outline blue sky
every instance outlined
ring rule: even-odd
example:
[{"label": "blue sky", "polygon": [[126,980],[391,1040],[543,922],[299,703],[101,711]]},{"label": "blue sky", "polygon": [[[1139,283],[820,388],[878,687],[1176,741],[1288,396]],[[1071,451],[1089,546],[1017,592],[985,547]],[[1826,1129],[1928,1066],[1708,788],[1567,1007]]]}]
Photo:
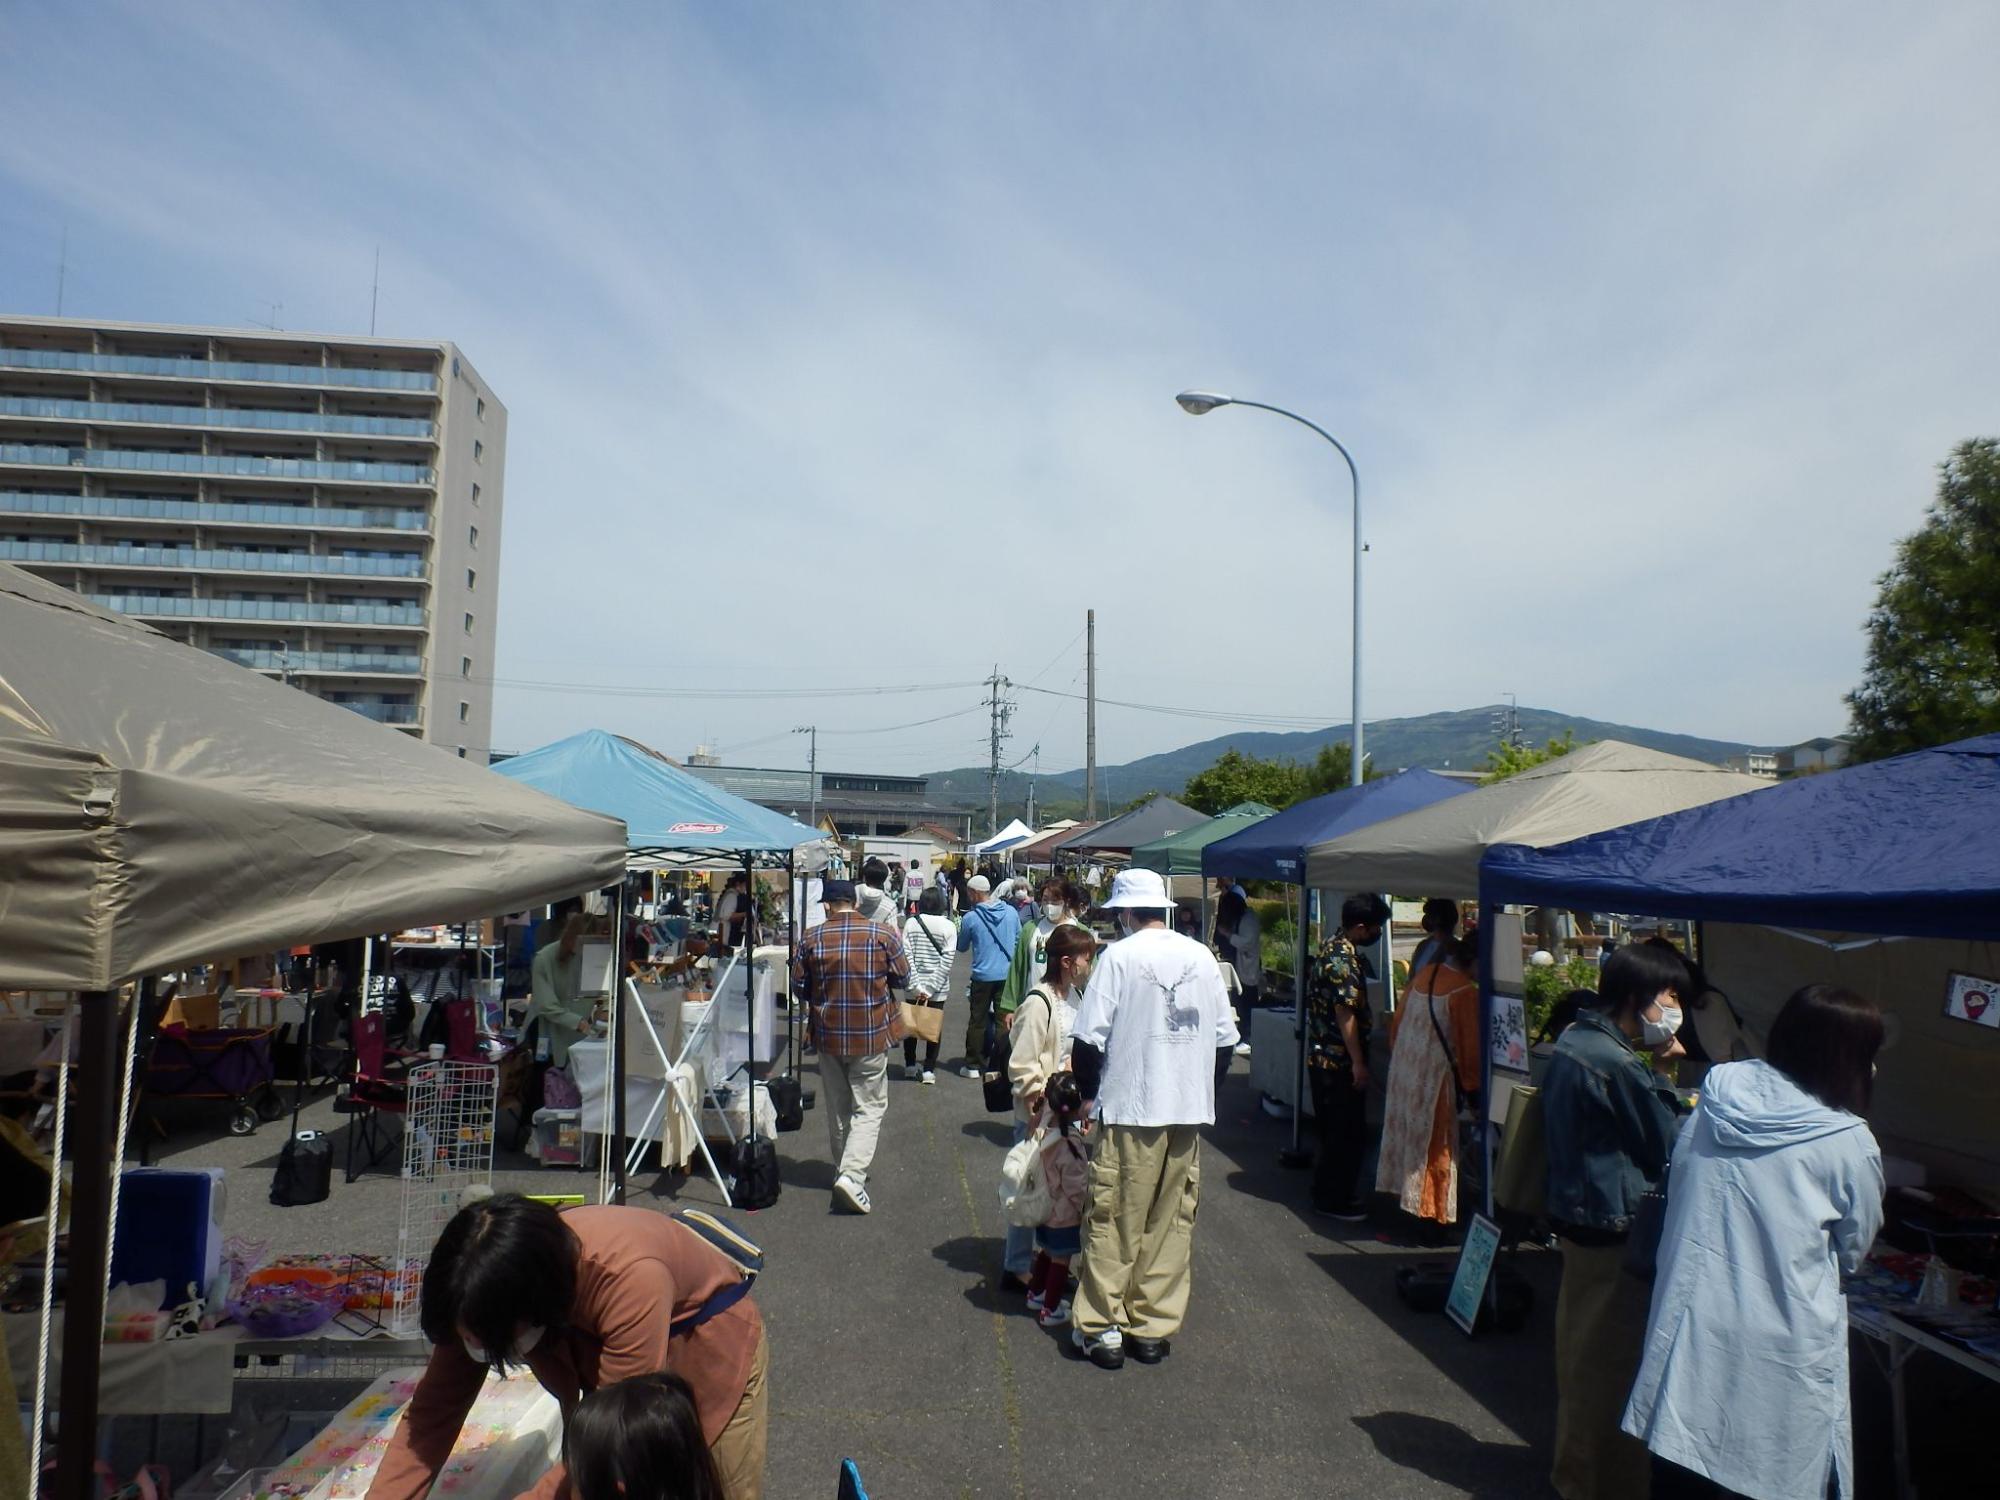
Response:
[{"label": "blue sky", "polygon": [[[1520,699],[1605,719],[1778,743],[1840,728],[1875,578],[1931,498],[1935,465],[1959,439],[1993,432],[1999,201],[1990,189],[2000,11],[1988,5],[1086,5],[59,5],[0,0],[0,307],[52,312],[59,236],[68,228],[67,312],[113,319],[235,323],[365,332],[373,254],[381,246],[381,332],[456,340],[511,410],[495,743],[521,749],[596,724],[683,754],[701,739],[753,763],[800,761],[794,723],[822,725],[822,765],[915,770],[983,761],[982,716],[860,734],[972,708],[979,689],[783,701],[557,692],[516,683],[761,690],[971,682],[992,667],[1057,690],[1078,680],[1083,609],[1098,609],[1102,692],[1146,702],[1343,722],[1348,698],[1348,505],[1344,469],[1312,434],[1254,410],[1185,417],[1172,394],[1199,385],[1294,407],[1341,435],[1361,465],[1366,518],[1366,713],[1373,718]],[[1219,732],[1219,725],[1118,709],[1100,720],[1100,757],[1115,762]],[[1081,763],[1081,707],[1029,694],[1014,727],[1051,770]]]}]

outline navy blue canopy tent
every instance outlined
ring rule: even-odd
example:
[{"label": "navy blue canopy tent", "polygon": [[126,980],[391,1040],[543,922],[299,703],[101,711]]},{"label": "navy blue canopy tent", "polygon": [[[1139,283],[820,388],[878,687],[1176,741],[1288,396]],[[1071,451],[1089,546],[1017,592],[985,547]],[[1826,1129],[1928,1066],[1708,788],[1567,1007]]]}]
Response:
[{"label": "navy blue canopy tent", "polygon": [[[1482,856],[1479,883],[1482,906],[1482,1027],[1491,1027],[1491,909],[1508,902],[1824,932],[1987,941],[2000,938],[2000,733],[1793,781],[1547,847],[1497,845]],[[1484,1060],[1491,1099],[1490,1047]]]},{"label": "navy blue canopy tent", "polygon": [[1242,878],[1301,883],[1306,849],[1386,819],[1474,789],[1469,785],[1420,768],[1406,770],[1302,802],[1249,828],[1209,844],[1203,851],[1203,875],[1229,874]]},{"label": "navy blue canopy tent", "polygon": [[[1307,847],[1473,789],[1468,785],[1422,769],[1409,769],[1305,801],[1203,848],[1200,863],[1204,879],[1223,874],[1246,879],[1267,879],[1302,885]],[[1305,1086],[1304,995],[1308,940],[1304,893],[1301,892],[1301,919],[1297,923],[1294,1030],[1299,1052],[1291,1150],[1286,1159],[1295,1163],[1302,1159],[1299,1142]]]},{"label": "navy blue canopy tent", "polygon": [[[747,874],[756,866],[787,869],[788,900],[796,889],[795,870],[825,863],[822,835],[812,828],[700,780],[645,746],[601,730],[589,730],[494,765],[494,771],[572,805],[624,819],[628,834],[628,865],[635,868],[741,869]],[[618,1019],[624,1006],[613,1003],[610,1035],[612,1140],[606,1147],[613,1171],[615,1201],[624,1202],[626,1037]],[[748,1113],[755,1136],[755,1100]],[[750,1050],[754,1061],[757,1042],[753,1031]],[[743,958],[751,956],[747,936]]]},{"label": "navy blue canopy tent", "polygon": [[1541,849],[1504,844],[1486,852],[1480,867],[1480,900],[1860,933],[1975,939],[2000,937],[2000,733],[1815,776]]}]

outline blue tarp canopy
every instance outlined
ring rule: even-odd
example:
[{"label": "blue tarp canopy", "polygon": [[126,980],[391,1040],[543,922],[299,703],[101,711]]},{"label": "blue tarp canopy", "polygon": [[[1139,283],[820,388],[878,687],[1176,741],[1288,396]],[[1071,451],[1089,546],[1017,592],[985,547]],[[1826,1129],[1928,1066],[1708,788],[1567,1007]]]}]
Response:
[{"label": "blue tarp canopy", "polygon": [[682,866],[741,864],[747,855],[756,862],[782,864],[786,855],[823,839],[814,829],[700,780],[644,746],[600,730],[589,730],[494,765],[494,771],[575,806],[623,819],[634,864]]},{"label": "blue tarp canopy", "polygon": [[1737,923],[1916,937],[1992,939],[2000,936],[2000,733],[1798,780],[1541,849],[1502,844],[1486,852],[1480,867],[1480,899]]},{"label": "blue tarp canopy", "polygon": [[1207,846],[1202,851],[1202,874],[1299,883],[1303,875],[1306,848],[1467,791],[1474,787],[1422,769],[1410,769],[1306,801]]}]

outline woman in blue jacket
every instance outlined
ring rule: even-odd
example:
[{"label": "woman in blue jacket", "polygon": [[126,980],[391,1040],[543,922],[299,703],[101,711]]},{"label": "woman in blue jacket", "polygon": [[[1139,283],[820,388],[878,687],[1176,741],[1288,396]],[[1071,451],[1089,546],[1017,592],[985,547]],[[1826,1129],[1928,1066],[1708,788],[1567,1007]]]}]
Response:
[{"label": "woman in blue jacket", "polygon": [[1604,966],[1596,1007],[1582,1010],[1558,1041],[1542,1090],[1549,1166],[1546,1211],[1561,1240],[1563,1272],[1556,1314],[1557,1429],[1552,1483],[1564,1500],[1647,1500],[1650,1463],[1645,1447],[1620,1431],[1620,1419],[1638,1367],[1646,1323],[1647,1293],[1643,1284],[1623,1273],[1624,1247],[1641,1199],[1667,1167],[1680,1110],[1670,1085],[1639,1053],[1643,1045],[1661,1065],[1680,1055],[1673,1037],[1681,1024],[1680,997],[1689,984],[1686,964],[1673,949],[1634,943],[1616,950]]},{"label": "woman in blue jacket", "polygon": [[1813,985],[1791,996],[1769,1032],[1768,1059],[1718,1065],[1707,1076],[1699,1106],[1675,1150],[1644,1357],[1623,1425],[1657,1455],[1656,1495],[1742,1494],[1764,1500],[1816,1500],[1853,1495],[1847,1316],[1839,1276],[1856,1269],[1882,1223],[1884,1186],[1880,1151],[1860,1112],[1866,1109],[1884,1025],[1876,1005],[1844,989]]}]

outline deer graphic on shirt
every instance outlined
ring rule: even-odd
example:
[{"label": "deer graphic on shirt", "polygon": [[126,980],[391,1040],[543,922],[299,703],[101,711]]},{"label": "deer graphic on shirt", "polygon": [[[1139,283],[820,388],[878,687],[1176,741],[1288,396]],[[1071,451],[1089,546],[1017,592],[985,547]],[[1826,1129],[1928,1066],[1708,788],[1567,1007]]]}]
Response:
[{"label": "deer graphic on shirt", "polygon": [[1141,971],[1140,977],[1158,986],[1165,1000],[1165,1016],[1170,1035],[1198,1032],[1202,1020],[1199,1005],[1182,1005],[1178,1000],[1178,991],[1199,977],[1197,968],[1189,964],[1171,984],[1163,979],[1149,966]]}]

